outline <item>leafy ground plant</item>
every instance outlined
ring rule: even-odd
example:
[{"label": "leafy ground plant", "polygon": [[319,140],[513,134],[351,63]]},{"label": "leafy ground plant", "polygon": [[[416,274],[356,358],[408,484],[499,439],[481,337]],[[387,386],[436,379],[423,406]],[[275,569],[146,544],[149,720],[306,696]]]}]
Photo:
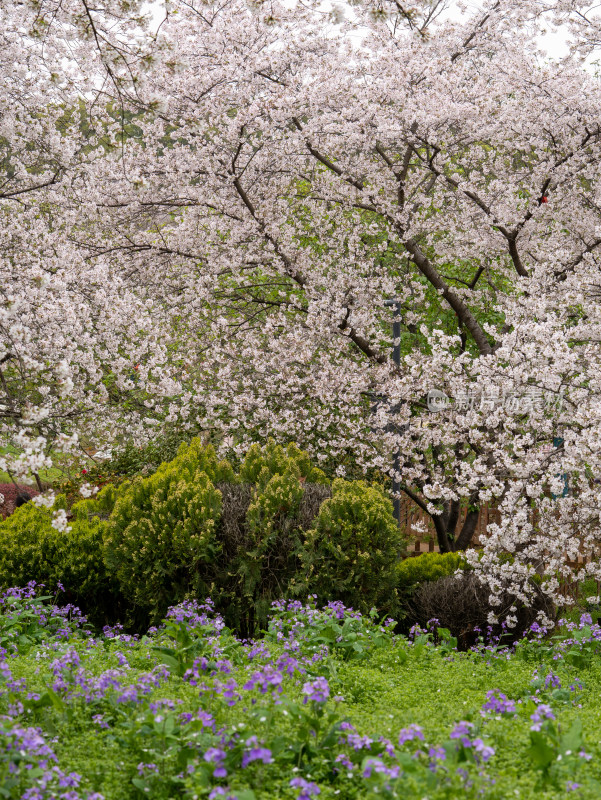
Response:
[{"label": "leafy ground plant", "polygon": [[[596,699],[601,683],[601,669],[595,656],[600,630],[586,619],[570,630],[564,629],[541,650],[541,639],[522,643],[514,650],[482,646],[464,654],[456,651],[451,638],[435,628],[416,632],[411,640],[392,634],[393,625],[335,603],[318,608],[314,602],[282,601],[275,604],[266,635],[260,640],[241,641],[226,626],[210,601],[188,601],[172,608],[163,622],[143,636],[128,635],[118,626],[92,633],[74,608],[61,609],[31,587],[10,590],[0,600],[0,635],[4,644],[0,666],[0,797],[28,800],[135,800],[142,797],[219,800],[402,798],[554,798],[569,794],[582,798],[598,797],[601,790],[596,780],[599,747],[594,733],[600,722]],[[583,665],[566,656],[577,646],[588,655]]]}]

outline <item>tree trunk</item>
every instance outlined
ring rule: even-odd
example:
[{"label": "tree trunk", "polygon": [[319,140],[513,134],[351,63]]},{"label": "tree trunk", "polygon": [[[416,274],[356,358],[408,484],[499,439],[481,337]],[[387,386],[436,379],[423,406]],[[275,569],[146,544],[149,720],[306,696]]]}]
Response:
[{"label": "tree trunk", "polygon": [[457,534],[457,526],[459,519],[460,508],[459,501],[452,501],[445,503],[443,514],[431,516],[436,530],[438,545],[441,553],[466,550],[470,545],[480,517],[480,509],[472,507],[467,513],[459,531]]}]

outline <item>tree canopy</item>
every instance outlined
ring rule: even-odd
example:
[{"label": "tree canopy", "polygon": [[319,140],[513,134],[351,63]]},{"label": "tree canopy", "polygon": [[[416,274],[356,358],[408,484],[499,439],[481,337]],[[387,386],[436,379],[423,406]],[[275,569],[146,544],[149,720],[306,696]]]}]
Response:
[{"label": "tree canopy", "polygon": [[[0,214],[2,430],[22,451],[9,465],[17,473],[38,469],[51,440],[55,449],[75,447],[76,436],[111,437],[127,431],[138,437],[168,421],[221,431],[224,447],[242,449],[261,436],[296,441],[320,458],[391,472],[395,452],[401,453],[398,477],[405,492],[433,517],[442,550],[467,547],[482,503],[499,502],[502,524],[491,528],[478,568],[488,570],[494,589],[510,572],[518,583],[539,569],[551,593],[578,555],[596,556],[599,540],[600,343],[599,283],[601,133],[599,80],[583,66],[598,46],[598,22],[583,3],[496,0],[458,18],[434,0],[408,8],[395,1],[359,2],[324,11],[319,3],[165,2],[160,21],[144,19],[141,3],[112,0],[91,7],[85,0],[43,0],[0,9]],[[561,23],[571,38],[567,57],[545,60],[536,43],[541,29]],[[393,364],[388,298],[400,302],[401,365]],[[426,400],[433,389],[451,398],[438,412]],[[558,498],[568,473],[571,494]],[[462,527],[458,525],[461,505],[469,508]]]}]

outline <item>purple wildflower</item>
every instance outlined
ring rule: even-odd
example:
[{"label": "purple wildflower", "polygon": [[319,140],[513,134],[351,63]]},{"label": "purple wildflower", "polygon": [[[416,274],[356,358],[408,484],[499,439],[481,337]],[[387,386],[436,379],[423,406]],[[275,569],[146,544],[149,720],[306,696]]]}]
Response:
[{"label": "purple wildflower", "polygon": [[224,787],[218,786],[213,788],[209,795],[209,800],[217,800],[217,798],[226,798],[226,800],[236,800],[235,796],[229,794],[229,789]]},{"label": "purple wildflower", "polygon": [[473,741],[473,746],[480,759],[484,762],[487,762],[491,757],[495,755],[495,751],[492,747],[485,745],[482,739],[478,738]]},{"label": "purple wildflower", "polygon": [[424,735],[421,727],[415,724],[411,724],[406,728],[401,729],[399,733],[399,745],[402,746],[409,741],[416,740],[414,739],[424,740]]},{"label": "purple wildflower", "polygon": [[158,773],[158,766],[152,762],[148,764],[140,762],[137,767],[139,775],[142,776],[147,772],[151,772]]},{"label": "purple wildflower", "polygon": [[261,693],[264,694],[271,688],[279,692],[283,691],[281,686],[283,679],[283,674],[278,670],[274,669],[271,665],[266,665],[262,671],[254,672],[249,680],[244,686],[245,690],[249,691],[258,686]]},{"label": "purple wildflower", "polygon": [[446,751],[441,747],[430,747],[428,754],[431,760],[443,761],[446,760]]},{"label": "purple wildflower", "polygon": [[471,742],[468,736],[468,734],[473,727],[473,724],[466,721],[459,721],[453,730],[450,735],[450,739],[459,739],[462,745],[467,748],[471,746]]},{"label": "purple wildflower", "polygon": [[207,749],[204,755],[204,760],[208,762],[216,765],[213,774],[214,777],[219,778],[227,777],[227,771],[222,763],[226,757],[225,751],[219,748],[211,747]]},{"label": "purple wildflower", "polygon": [[215,685],[215,691],[222,694],[228,706],[234,706],[241,697],[237,690],[237,685],[235,679],[231,679],[224,684],[217,682]]},{"label": "purple wildflower", "polygon": [[323,677],[320,677],[315,680],[304,684],[302,692],[307,696],[304,701],[305,703],[309,700],[316,702],[324,702],[328,699],[330,691],[327,679]]},{"label": "purple wildflower", "polygon": [[251,749],[242,754],[242,769],[246,768],[252,761],[260,761],[265,764],[273,763],[272,751],[267,748],[261,747],[252,747]]},{"label": "purple wildflower", "polygon": [[500,714],[512,714],[516,712],[515,702],[507,698],[508,697],[497,689],[489,690],[486,695],[487,701],[482,707],[481,713],[483,717],[489,712]]},{"label": "purple wildflower", "polygon": [[555,716],[551,707],[546,704],[540,704],[530,718],[533,723],[530,729],[532,731],[540,731],[544,720],[555,720]]},{"label": "purple wildflower", "polygon": [[550,671],[545,678],[545,689],[552,688],[561,688],[561,682],[560,677]]},{"label": "purple wildflower", "polygon": [[60,788],[64,788],[77,787],[81,780],[81,775],[74,773],[69,773],[68,775],[62,774],[59,775],[58,784]]},{"label": "purple wildflower", "polygon": [[391,741],[381,735],[378,740],[382,745],[386,753],[392,758],[396,755],[395,749]]},{"label": "purple wildflower", "polygon": [[290,780],[289,785],[294,788],[297,788],[301,790],[300,794],[297,796],[297,800],[311,800],[312,797],[320,794],[320,789],[315,783],[306,781],[303,777],[295,777]]},{"label": "purple wildflower", "polygon": [[400,768],[398,765],[393,767],[388,767],[379,759],[368,759],[365,763],[363,771],[363,778],[370,778],[373,773],[385,775],[386,777],[393,778],[397,778],[400,773]]},{"label": "purple wildflower", "polygon": [[130,666],[128,661],[125,655],[119,651],[118,651],[114,653],[116,657],[120,666],[124,666],[128,668]]},{"label": "purple wildflower", "polygon": [[370,737],[366,736],[362,736],[358,734],[354,733],[349,733],[346,739],[347,743],[356,751],[363,749],[369,749],[374,741]]},{"label": "purple wildflower", "polygon": [[354,768],[354,764],[350,760],[346,754],[340,754],[336,757],[335,761],[345,767],[348,771],[352,771]]}]

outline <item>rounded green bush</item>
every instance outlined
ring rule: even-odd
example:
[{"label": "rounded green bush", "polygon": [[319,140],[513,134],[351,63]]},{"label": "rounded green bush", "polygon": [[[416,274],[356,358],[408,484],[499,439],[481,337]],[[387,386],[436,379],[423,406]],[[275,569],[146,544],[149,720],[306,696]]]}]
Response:
[{"label": "rounded green bush", "polygon": [[203,445],[200,439],[196,437],[188,444],[184,443],[179,447],[176,457],[171,461],[162,463],[154,474],[159,475],[176,472],[182,480],[193,481],[198,472],[204,472],[210,479],[214,483],[222,482],[235,483],[238,479],[231,464],[225,460],[218,460],[213,445]]},{"label": "rounded green bush", "polygon": [[[48,591],[54,592],[59,582],[64,586],[67,600],[78,606],[97,624],[113,621],[115,609],[118,605],[118,587],[106,570],[103,560],[103,534],[107,524],[96,512],[93,501],[82,501],[75,506],[77,512],[70,521],[67,531],[59,531],[52,526],[53,511],[28,503],[22,506],[0,524],[0,585],[5,589],[12,586],[22,586],[33,580],[45,586]],[[60,497],[56,507],[61,508]]]},{"label": "rounded green bush", "polygon": [[130,609],[130,620],[158,622],[169,607],[190,595],[208,594],[212,565],[218,550],[215,530],[221,511],[221,495],[201,466],[207,466],[201,457],[196,471],[192,471],[196,455],[187,453],[184,458],[177,457],[171,464],[163,465],[153,476],[144,479],[139,477],[121,487],[106,531],[104,556],[107,567],[116,577]]},{"label": "rounded green bush", "polygon": [[138,626],[160,619],[168,607],[187,597],[205,597],[210,594],[231,625],[251,636],[266,621],[270,603],[285,594],[290,578],[296,572],[300,529],[308,503],[301,507],[307,483],[327,483],[325,476],[311,465],[308,455],[294,445],[283,448],[272,442],[263,447],[254,446],[249,451],[237,476],[228,461],[219,461],[213,448],[195,439],[188,445],[182,445],[173,461],[161,465],[153,476],[124,483],[118,488],[105,538],[105,564],[118,581],[130,609],[129,622]]},{"label": "rounded green bush", "polygon": [[295,591],[299,594],[317,593],[319,601],[339,600],[359,611],[368,612],[373,606],[381,611],[394,614],[397,606],[396,566],[405,548],[405,542],[394,518],[392,503],[380,487],[361,481],[346,481],[338,478],[332,485],[332,497],[323,502],[313,527],[307,532],[299,554],[302,567],[295,581]]},{"label": "rounded green bush", "polygon": [[229,588],[235,597],[234,601],[247,635],[255,634],[256,628],[266,626],[271,603],[281,598],[296,570],[296,554],[302,533],[300,526],[299,513],[305,487],[299,479],[298,469],[293,465],[282,474],[275,473],[261,490],[258,486],[253,490],[245,518],[245,538],[228,570],[229,579],[221,580],[223,589]]},{"label": "rounded green bush", "polygon": [[329,482],[325,474],[318,468],[314,467],[311,463],[309,454],[299,448],[292,442],[285,448],[271,440],[263,448],[256,444],[250,447],[240,468],[240,479],[244,482],[259,486],[262,489],[274,475],[281,475],[292,470],[296,472],[301,479],[309,483],[327,485]]},{"label": "rounded green bush", "polygon": [[[381,488],[359,481],[335,480],[332,490],[324,473],[312,465],[309,456],[292,443],[285,448],[271,441],[263,447],[251,446],[237,474],[230,463],[219,460],[213,448],[196,439],[180,447],[174,460],[160,465],[154,475],[107,486],[94,498],[75,503],[70,510],[71,531],[60,533],[51,527],[51,513],[28,504],[3,525],[7,544],[0,557],[0,577],[7,587],[34,579],[52,586],[60,579],[87,612],[95,601],[100,608],[119,609],[130,626],[140,629],[161,619],[169,606],[191,597],[203,599],[210,594],[229,625],[246,636],[254,636],[266,623],[271,602],[290,594],[319,594],[322,600],[338,599],[367,612],[373,606],[392,614],[396,606],[395,567],[405,545],[392,514],[392,505]],[[68,511],[68,497],[58,496],[55,507]]]},{"label": "rounded green bush", "polygon": [[405,559],[397,566],[397,586],[401,592],[411,591],[418,585],[422,583],[453,575],[457,570],[466,567],[465,555],[456,552],[440,553],[432,552]]}]

